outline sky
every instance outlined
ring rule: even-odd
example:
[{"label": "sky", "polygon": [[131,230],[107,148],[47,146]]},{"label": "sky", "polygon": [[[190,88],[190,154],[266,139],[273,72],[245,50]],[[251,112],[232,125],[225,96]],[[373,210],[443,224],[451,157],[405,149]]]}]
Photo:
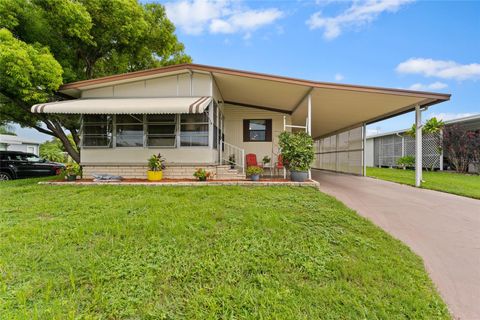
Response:
[{"label": "sky", "polygon": [[[353,1],[339,1],[335,0],[311,1],[179,0],[158,1],[166,6],[168,16],[177,28],[176,34],[195,63],[204,64],[320,81],[420,90],[453,94],[451,100],[431,107],[423,113],[424,119],[435,117],[446,120],[480,113],[480,1],[357,0]],[[386,132],[410,127],[414,120],[413,112],[395,118],[369,125],[368,133]]]}]

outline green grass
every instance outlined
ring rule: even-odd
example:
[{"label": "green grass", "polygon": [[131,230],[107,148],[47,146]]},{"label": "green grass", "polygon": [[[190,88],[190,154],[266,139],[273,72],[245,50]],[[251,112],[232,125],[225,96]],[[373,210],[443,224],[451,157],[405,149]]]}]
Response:
[{"label": "green grass", "polygon": [[[473,198],[480,199],[480,175],[470,175],[447,172],[441,172],[437,171],[433,172],[427,171],[423,171],[423,179],[422,188],[440,191],[459,195]],[[406,170],[391,168],[379,168],[367,167],[367,176],[380,179],[415,186],[415,174],[414,170]]]},{"label": "green grass", "polygon": [[289,187],[223,187],[49,186],[33,184],[34,179],[0,183],[0,319],[220,319],[449,319],[448,311],[425,272],[422,261],[405,246],[334,199],[311,188]]}]

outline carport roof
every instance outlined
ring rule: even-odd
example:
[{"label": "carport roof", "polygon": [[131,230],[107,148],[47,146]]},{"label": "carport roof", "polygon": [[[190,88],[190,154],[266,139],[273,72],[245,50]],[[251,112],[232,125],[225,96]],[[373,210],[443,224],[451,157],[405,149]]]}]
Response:
[{"label": "carport roof", "polygon": [[372,122],[410,111],[414,109],[417,104],[423,107],[449,100],[451,94],[445,94],[398,89],[312,81],[280,76],[195,64],[181,64],[171,66],[140,71],[69,83],[62,86],[59,91],[72,97],[79,97],[82,90],[90,89],[187,72],[198,72],[210,74],[218,87],[224,103],[270,110],[281,112],[292,115],[292,121],[296,124],[304,124],[307,110],[305,97],[310,93],[312,102],[312,136],[318,137],[366,123]]}]

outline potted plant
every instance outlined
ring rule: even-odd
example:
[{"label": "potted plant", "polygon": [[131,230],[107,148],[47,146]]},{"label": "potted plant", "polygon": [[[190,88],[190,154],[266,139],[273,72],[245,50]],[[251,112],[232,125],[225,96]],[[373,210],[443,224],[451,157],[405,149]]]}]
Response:
[{"label": "potted plant", "polygon": [[293,133],[287,132],[282,132],[279,136],[279,145],[281,149],[282,158],[285,166],[291,173],[291,180],[293,181],[302,182],[307,180],[310,166],[314,159],[314,142],[311,136],[304,132]]},{"label": "potted plant", "polygon": [[229,157],[230,170],[231,169],[235,169],[235,154],[231,154]]},{"label": "potted plant", "polygon": [[213,173],[209,172],[202,168],[198,168],[193,175],[195,177],[200,181],[205,181],[213,177]]},{"label": "potted plant", "polygon": [[163,171],[165,168],[165,159],[161,156],[160,152],[158,155],[152,155],[148,160],[148,166],[149,170],[147,172],[147,179],[150,181],[158,181],[162,180],[163,176]]},{"label": "potted plant", "polygon": [[263,157],[262,161],[264,166],[266,166],[271,162],[271,158],[267,155]]},{"label": "potted plant", "polygon": [[249,166],[246,172],[249,177],[250,175],[250,179],[253,181],[259,181],[260,177],[260,174],[263,173],[263,169],[261,167],[255,166]]},{"label": "potted plant", "polygon": [[67,181],[75,181],[77,176],[81,174],[81,170],[79,165],[77,163],[71,162],[69,163],[67,163],[64,169],[64,174]]}]

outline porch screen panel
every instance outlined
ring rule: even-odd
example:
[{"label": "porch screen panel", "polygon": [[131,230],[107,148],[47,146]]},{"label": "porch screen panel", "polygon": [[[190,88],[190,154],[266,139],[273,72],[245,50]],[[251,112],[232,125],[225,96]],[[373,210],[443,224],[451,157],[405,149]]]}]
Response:
[{"label": "porch screen panel", "polygon": [[341,132],[315,141],[315,150],[316,156],[312,167],[314,168],[355,174],[362,174],[363,142],[363,127],[358,127],[353,129]]}]

